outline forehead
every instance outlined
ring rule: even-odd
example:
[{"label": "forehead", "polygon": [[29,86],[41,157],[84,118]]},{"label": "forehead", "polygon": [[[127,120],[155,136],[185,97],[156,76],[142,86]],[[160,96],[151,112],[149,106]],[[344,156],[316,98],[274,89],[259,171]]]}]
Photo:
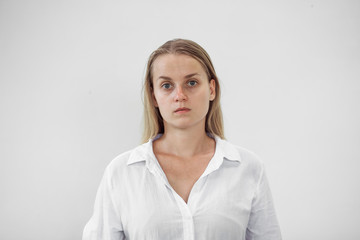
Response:
[{"label": "forehead", "polygon": [[152,74],[155,79],[159,76],[164,75],[169,76],[169,77],[178,75],[178,76],[191,74],[193,73],[197,73],[201,75],[206,75],[205,71],[199,61],[192,57],[184,54],[164,54],[156,58],[153,64],[152,69]]}]

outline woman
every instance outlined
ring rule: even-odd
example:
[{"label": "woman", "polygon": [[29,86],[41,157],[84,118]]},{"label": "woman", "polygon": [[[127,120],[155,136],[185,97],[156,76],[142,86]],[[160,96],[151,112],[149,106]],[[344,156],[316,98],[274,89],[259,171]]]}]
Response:
[{"label": "woman", "polygon": [[182,239],[187,240],[211,240],[254,239],[279,240],[281,236],[262,162],[252,153],[242,148],[235,146],[224,140],[222,116],[220,105],[220,89],[219,82],[210,58],[204,49],[193,41],[178,39],[167,42],[152,53],[148,61],[144,87],[144,109],[145,125],[143,138],[144,144],[115,158],[109,165],[106,170],[97,194],[93,216],[84,229],[83,240],[147,239],[172,240]]}]

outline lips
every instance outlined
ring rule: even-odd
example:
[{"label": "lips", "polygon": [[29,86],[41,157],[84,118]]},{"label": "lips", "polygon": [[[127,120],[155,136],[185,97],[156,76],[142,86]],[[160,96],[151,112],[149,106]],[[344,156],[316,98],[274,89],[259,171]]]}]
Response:
[{"label": "lips", "polygon": [[179,108],[175,110],[175,113],[184,113],[190,111],[190,109],[188,108]]}]

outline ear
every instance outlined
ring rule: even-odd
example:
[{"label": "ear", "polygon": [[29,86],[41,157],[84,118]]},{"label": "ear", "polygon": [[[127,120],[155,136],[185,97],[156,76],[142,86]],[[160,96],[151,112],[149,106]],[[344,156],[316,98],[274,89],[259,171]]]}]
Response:
[{"label": "ear", "polygon": [[158,107],[158,104],[154,94],[154,91],[152,91],[152,95],[153,103],[155,107]]},{"label": "ear", "polygon": [[213,101],[215,99],[216,95],[216,84],[214,79],[211,79],[209,83],[210,89],[210,101]]}]

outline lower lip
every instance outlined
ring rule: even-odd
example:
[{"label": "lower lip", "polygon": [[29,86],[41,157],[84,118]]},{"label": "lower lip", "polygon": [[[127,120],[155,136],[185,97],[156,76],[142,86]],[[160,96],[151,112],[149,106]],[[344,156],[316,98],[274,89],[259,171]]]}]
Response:
[{"label": "lower lip", "polygon": [[190,109],[183,109],[185,110],[181,110],[174,112],[177,114],[182,114],[186,113],[190,111]]}]

